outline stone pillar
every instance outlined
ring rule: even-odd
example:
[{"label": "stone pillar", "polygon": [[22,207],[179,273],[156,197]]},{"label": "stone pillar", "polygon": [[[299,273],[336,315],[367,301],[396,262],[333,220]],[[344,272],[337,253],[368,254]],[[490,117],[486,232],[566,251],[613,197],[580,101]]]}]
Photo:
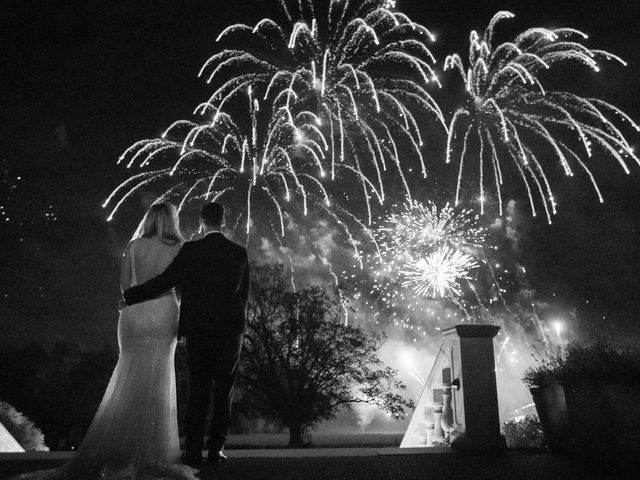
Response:
[{"label": "stone pillar", "polygon": [[464,414],[464,433],[451,442],[451,446],[456,449],[474,451],[495,451],[504,449],[506,445],[505,439],[500,432],[500,425],[496,381],[493,339],[501,328],[493,325],[471,324],[461,324],[443,331],[445,338],[449,337],[455,349],[459,344],[459,365],[455,366],[452,373],[454,378],[452,383],[460,385],[459,391],[455,392],[457,402],[462,402],[461,409]]}]

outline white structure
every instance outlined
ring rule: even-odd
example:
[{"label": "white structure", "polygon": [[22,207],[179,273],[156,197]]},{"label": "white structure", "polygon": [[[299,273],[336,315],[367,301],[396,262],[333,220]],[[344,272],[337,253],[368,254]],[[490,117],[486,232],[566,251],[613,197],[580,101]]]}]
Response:
[{"label": "white structure", "polygon": [[1,422],[0,424],[0,452],[5,453],[22,452],[26,451],[22,447],[9,432]]},{"label": "white structure", "polygon": [[405,448],[434,447],[446,445],[462,450],[500,450],[506,447],[505,439],[501,436],[497,395],[493,341],[500,327],[492,325],[462,324],[443,331],[443,341],[400,447]]}]

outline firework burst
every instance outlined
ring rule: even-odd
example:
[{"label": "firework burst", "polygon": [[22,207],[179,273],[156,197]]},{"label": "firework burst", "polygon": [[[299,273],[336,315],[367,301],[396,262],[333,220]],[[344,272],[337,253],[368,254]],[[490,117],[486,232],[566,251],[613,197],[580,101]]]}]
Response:
[{"label": "firework burst", "polygon": [[366,271],[350,276],[355,285],[357,301],[370,310],[369,318],[376,321],[385,318],[399,326],[422,331],[424,322],[438,321],[439,314],[444,317],[469,316],[466,309],[470,294],[475,295],[473,284],[481,267],[487,265],[483,249],[487,248],[487,232],[479,223],[478,216],[467,210],[455,209],[448,204],[440,206],[430,202],[426,204],[415,201],[400,206],[391,214],[381,219],[373,234],[379,249],[365,256]]},{"label": "firework burst", "polygon": [[426,204],[414,201],[404,205],[400,210],[389,215],[377,232],[376,236],[381,243],[395,250],[402,246],[409,246],[415,251],[422,251],[429,250],[438,245],[447,245],[459,249],[480,248],[486,241],[486,230],[478,226],[478,217],[468,210],[457,211],[447,203],[441,208],[431,201]]},{"label": "firework burst", "polygon": [[450,124],[447,148],[447,164],[453,157],[459,160],[456,200],[458,205],[465,162],[474,157],[479,164],[480,206],[484,210],[487,180],[495,184],[500,212],[502,216],[503,159],[510,159],[526,187],[532,214],[537,215],[533,197],[539,194],[548,222],[556,211],[556,203],[542,158],[551,157],[556,158],[564,174],[572,177],[576,168],[583,170],[591,181],[599,200],[604,201],[594,175],[584,159],[593,157],[596,149],[617,161],[625,172],[629,174],[629,161],[640,162],[614,119],[618,119],[640,132],[640,127],[627,115],[616,107],[599,99],[582,97],[566,91],[546,91],[542,74],[561,64],[578,63],[597,71],[600,60],[615,60],[625,65],[624,61],[611,53],[590,49],[583,44],[588,35],[571,28],[548,29],[534,28],[525,31],[512,40],[496,46],[492,43],[494,29],[501,20],[514,17],[511,12],[496,13],[482,36],[473,30],[470,37],[469,61],[466,71],[460,55],[456,54],[446,57],[445,69],[458,70],[465,84],[469,100],[455,112]]},{"label": "firework burst", "polygon": [[398,211],[388,216],[374,234],[380,249],[378,269],[382,268],[383,274],[377,274],[384,285],[392,288],[395,293],[391,295],[387,294],[383,296],[397,302],[394,298],[398,293],[406,302],[408,286],[417,295],[417,299],[427,297],[446,297],[450,299],[456,299],[461,296],[460,281],[470,279],[469,271],[478,266],[475,258],[486,240],[486,232],[478,223],[478,217],[467,210],[456,211],[448,203],[442,208],[433,203],[424,204],[415,201],[406,204]]},{"label": "firework burst", "polygon": [[140,170],[121,183],[104,202],[104,207],[111,206],[110,221],[125,201],[141,188],[155,188],[163,191],[158,201],[177,197],[180,211],[190,202],[199,199],[210,201],[225,199],[235,214],[234,234],[244,231],[245,242],[249,242],[253,226],[267,227],[281,244],[288,224],[295,224],[296,216],[306,216],[310,209],[321,215],[330,217],[346,234],[357,255],[357,245],[349,230],[347,223],[359,222],[354,216],[337,206],[331,208],[331,201],[322,182],[326,169],[323,151],[324,138],[321,132],[313,127],[314,116],[303,113],[292,116],[281,111],[273,112],[262,106],[249,86],[246,90],[245,114],[232,115],[212,106],[206,110],[198,109],[206,120],[200,123],[184,120],[174,122],[160,138],[142,140],[129,147],[121,156],[119,162]]},{"label": "firework burst", "polygon": [[443,114],[427,90],[430,84],[440,85],[432,66],[436,62],[427,44],[435,40],[429,30],[394,9],[394,1],[370,0],[362,2],[333,0],[321,5],[313,0],[281,1],[282,21],[265,18],[253,26],[241,24],[229,26],[218,37],[219,41],[229,40],[243,48],[227,49],[213,56],[203,66],[199,74],[217,86],[207,103],[225,105],[246,85],[254,85],[264,98],[281,104],[288,113],[307,110],[317,115],[315,128],[322,128],[328,137],[327,154],[330,160],[329,174],[333,180],[340,169],[355,170],[371,218],[370,197],[382,202],[385,198],[385,171],[389,170],[399,177],[406,197],[411,198],[407,175],[410,167],[401,162],[398,150],[400,144],[409,146],[419,161],[417,167],[424,178],[427,172],[421,149],[423,142],[418,113],[431,112],[446,130]]},{"label": "firework burst", "polygon": [[450,296],[457,297],[461,295],[460,281],[470,279],[470,271],[479,265],[471,255],[455,250],[448,246],[442,246],[427,256],[407,263],[404,270],[400,272],[403,278],[401,286],[412,288],[417,295],[434,298]]}]

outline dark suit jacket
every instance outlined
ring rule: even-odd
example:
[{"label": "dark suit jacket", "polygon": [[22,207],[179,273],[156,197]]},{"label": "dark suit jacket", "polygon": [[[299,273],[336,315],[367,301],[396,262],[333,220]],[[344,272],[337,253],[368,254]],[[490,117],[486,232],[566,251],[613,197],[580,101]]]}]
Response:
[{"label": "dark suit jacket", "polygon": [[228,240],[222,233],[210,233],[201,240],[185,243],[173,261],[163,273],[140,285],[127,289],[124,293],[125,302],[130,305],[154,298],[173,287],[177,287],[181,295],[180,320],[178,336],[196,336],[213,337],[244,334],[246,330],[245,308],[249,291],[249,269],[246,249]]}]

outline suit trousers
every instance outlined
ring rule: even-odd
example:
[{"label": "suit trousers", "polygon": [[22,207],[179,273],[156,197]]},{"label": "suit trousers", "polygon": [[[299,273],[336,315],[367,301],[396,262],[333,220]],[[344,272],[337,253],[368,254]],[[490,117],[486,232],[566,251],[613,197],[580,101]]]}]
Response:
[{"label": "suit trousers", "polygon": [[210,406],[212,406],[212,415],[208,433],[209,439],[207,447],[211,451],[219,451],[223,448],[230,422],[231,410],[231,399],[235,382],[237,377],[243,338],[243,334],[215,337],[209,337],[187,336],[187,357],[189,373],[189,392],[186,415],[186,455],[200,456],[203,449],[206,417]]}]

